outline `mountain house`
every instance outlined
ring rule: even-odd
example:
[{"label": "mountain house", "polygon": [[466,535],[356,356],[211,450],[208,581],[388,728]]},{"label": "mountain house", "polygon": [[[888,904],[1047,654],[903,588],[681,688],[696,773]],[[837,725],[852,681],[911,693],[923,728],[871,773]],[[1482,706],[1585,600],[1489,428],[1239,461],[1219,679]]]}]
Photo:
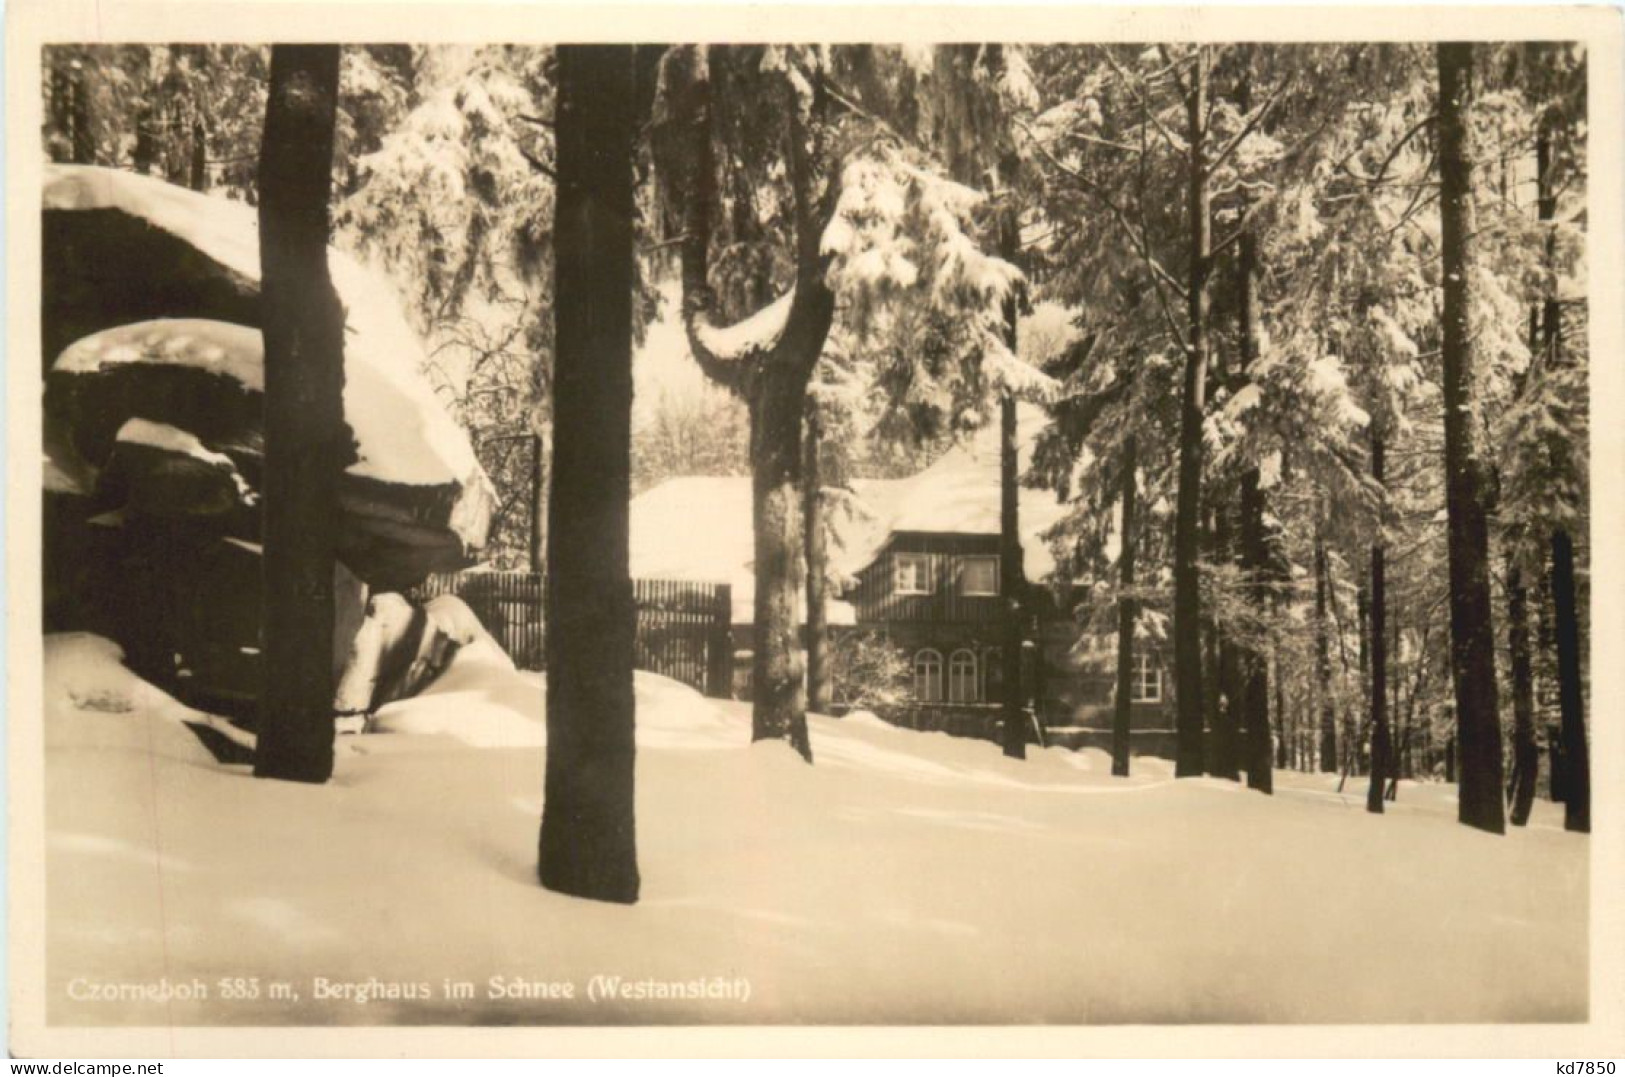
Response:
[{"label": "mountain house", "polygon": [[[827,612],[833,644],[850,633],[874,633],[902,653],[908,666],[903,703],[873,708],[896,725],[996,739],[1003,693],[1001,651],[1008,591],[999,562],[999,480],[997,430],[989,430],[956,446],[919,474],[898,480],[860,480],[834,495],[829,509],[831,598]],[[1056,568],[1044,535],[1065,513],[1051,492],[1022,488],[1019,513],[1026,586],[1024,638],[1033,645],[1024,662],[1023,687],[1047,736],[1065,744],[1107,745],[1115,699],[1116,637],[1087,627],[1104,621],[1092,588],[1076,583],[1059,590],[1048,583]],[[735,694],[747,695],[754,591],[749,477],[686,477],[669,480],[635,497],[630,510],[633,576],[731,584],[736,658]],[[1163,642],[1144,633],[1134,666],[1131,722],[1138,751],[1161,753],[1172,743],[1172,697]],[[1034,411],[1022,414],[1022,465],[1040,418]]]}]

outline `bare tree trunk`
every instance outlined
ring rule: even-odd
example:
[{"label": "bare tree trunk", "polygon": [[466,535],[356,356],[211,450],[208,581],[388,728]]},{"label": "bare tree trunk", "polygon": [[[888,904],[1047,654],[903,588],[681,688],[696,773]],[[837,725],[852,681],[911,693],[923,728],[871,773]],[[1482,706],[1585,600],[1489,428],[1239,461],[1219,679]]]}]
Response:
[{"label": "bare tree trunk", "polygon": [[194,119],[191,131],[191,148],[189,183],[190,189],[201,192],[207,190],[208,184],[206,138],[206,132],[202,119]]},{"label": "bare tree trunk", "polygon": [[[1003,712],[1002,746],[1005,757],[1024,759],[1028,727],[1023,657],[1024,593],[1026,585],[1019,519],[1018,424],[1017,406],[1013,395],[1006,393],[1000,405],[1000,462],[1001,508],[1000,580],[1004,595],[1005,622],[1002,655],[1005,696]],[[998,240],[1000,257],[1014,265],[1020,254],[1019,225],[1013,213],[1005,213],[1000,219]],[[1005,341],[1012,353],[1017,352],[1018,302],[1013,293],[1004,301]]]},{"label": "bare tree trunk", "polygon": [[1133,662],[1136,604],[1132,595],[1135,583],[1136,502],[1137,494],[1137,446],[1135,436],[1130,434],[1125,441],[1121,493],[1121,522],[1120,533],[1117,662],[1112,748],[1112,772],[1114,776],[1129,776],[1130,767]]},{"label": "bare tree trunk", "polygon": [[[1002,734],[1003,754],[1011,758],[1024,759],[1027,724],[1024,710],[1022,664],[1022,613],[1021,590],[1024,585],[1018,514],[1017,453],[1017,416],[1015,399],[1007,395],[1001,403],[1001,563],[1000,580],[1004,595],[1004,628],[1002,654],[1004,690]],[[1012,337],[1014,311],[1010,311]]]},{"label": "bare tree trunk", "polygon": [[[1565,830],[1590,833],[1589,751],[1586,730],[1581,663],[1581,635],[1575,577],[1573,537],[1561,526],[1551,536],[1551,590],[1553,595],[1558,663],[1560,730],[1565,768]],[[1545,222],[1555,217],[1556,195],[1551,173],[1549,117],[1542,118],[1537,139],[1537,173],[1540,181],[1539,216]],[[1543,344],[1553,365],[1565,364],[1561,335],[1561,311],[1555,295],[1549,290],[1543,305],[1542,324]],[[1546,259],[1549,266],[1554,258],[1555,238],[1550,232],[1546,238]]]},{"label": "bare tree trunk", "polygon": [[339,65],[338,46],[275,46],[273,52],[258,184],[265,392],[264,511],[264,617],[265,677],[254,772],[259,777],[322,783],[331,776],[334,763],[334,574],[339,477],[353,456],[343,412],[344,313],[332,284],[327,261],[330,185]]},{"label": "bare tree trunk", "polygon": [[1282,769],[1296,765],[1295,741],[1285,707],[1284,680],[1278,647],[1276,647],[1273,664],[1273,688],[1275,700],[1275,727],[1277,735],[1276,766]]},{"label": "bare tree trunk", "polygon": [[823,513],[821,428],[816,404],[807,408],[803,483],[806,562],[806,608],[808,708],[817,713],[829,714],[831,699],[831,684],[827,658],[829,643],[827,620],[827,559],[825,525]]},{"label": "bare tree trunk", "polygon": [[[1241,711],[1245,716],[1247,781],[1250,788],[1266,793],[1273,793],[1272,751],[1269,715],[1269,675],[1267,657],[1259,645],[1241,650]],[[1262,613],[1266,601],[1263,586],[1267,556],[1264,536],[1263,499],[1258,468],[1250,468],[1243,475],[1241,497],[1241,541],[1243,576],[1252,603]]]},{"label": "bare tree trunk", "polygon": [[1580,662],[1580,648],[1572,540],[1566,531],[1556,530],[1552,537],[1551,586],[1554,598],[1558,660],[1559,701],[1561,717],[1560,731],[1564,763],[1565,830],[1590,833],[1589,754],[1586,733]]},{"label": "bare tree trunk", "polygon": [[[800,476],[802,408],[806,379],[798,386],[764,384],[751,402],[751,454],[753,489],[753,521],[756,586],[754,613],[757,637],[753,658],[753,740],[783,739],[810,762],[812,757],[806,721],[806,696],[802,650],[795,607],[802,587]],[[771,367],[762,372],[762,382],[784,381],[795,372]]]},{"label": "bare tree trunk", "polygon": [[1528,591],[1521,566],[1515,556],[1508,559],[1507,580],[1508,641],[1509,647],[1514,725],[1513,734],[1513,768],[1508,796],[1511,822],[1514,826],[1526,826],[1531,813],[1538,779],[1539,751],[1534,714],[1534,690],[1531,642],[1528,620]]},{"label": "bare tree trunk", "polygon": [[[1208,659],[1209,671],[1208,723],[1210,742],[1210,774],[1235,781],[1240,781],[1239,745],[1241,722],[1240,691],[1240,662],[1234,643],[1225,637],[1223,629],[1211,615],[1208,619],[1209,641]],[[1211,510],[1212,557],[1214,561],[1229,560],[1234,554],[1228,507],[1215,506]]]},{"label": "bare tree trunk", "polygon": [[1441,43],[1436,46],[1439,78],[1439,138],[1443,279],[1443,384],[1453,676],[1461,754],[1459,819],[1464,824],[1496,833],[1504,832],[1503,763],[1494,662],[1493,613],[1489,587],[1485,465],[1476,430],[1478,367],[1481,361],[1472,327],[1476,220],[1473,191],[1476,162],[1470,115],[1474,96],[1474,46],[1461,43]]},{"label": "bare tree trunk", "polygon": [[530,572],[539,575],[545,571],[547,486],[546,439],[540,434],[532,434],[532,466],[530,478],[531,493],[528,559]]},{"label": "bare tree trunk", "polygon": [[[1269,659],[1257,641],[1241,653],[1241,711],[1246,731],[1245,756],[1249,787],[1265,793],[1273,793],[1271,739],[1269,715]],[[1264,518],[1264,495],[1258,466],[1249,467],[1242,476],[1240,515],[1240,563],[1248,600],[1263,623],[1269,600],[1265,587],[1268,565]],[[1245,371],[1251,376],[1252,364],[1261,357],[1263,332],[1259,285],[1258,235],[1251,226],[1241,236],[1238,257],[1242,357]],[[1251,79],[1243,82],[1244,107],[1251,108]],[[1284,765],[1285,737],[1283,729],[1278,761]]]},{"label": "bare tree trunk", "polygon": [[1401,632],[1398,617],[1384,614],[1391,625],[1388,655],[1395,667],[1389,677],[1392,687],[1390,710],[1392,720],[1400,723],[1400,751],[1395,772],[1391,774],[1387,795],[1388,801],[1396,801],[1400,777],[1414,778],[1413,743],[1414,729],[1410,713],[1401,711],[1401,676],[1397,665],[1401,652],[1400,646]]},{"label": "bare tree trunk", "polygon": [[631,904],[639,895],[634,812],[635,702],[633,686],[634,608],[629,568],[629,537],[633,251],[633,143],[637,127],[635,54],[631,46],[559,46],[556,139],[554,451],[547,567],[547,735],[545,794],[539,846],[539,879],[545,888],[581,897]]},{"label": "bare tree trunk", "polygon": [[[1371,673],[1370,708],[1372,735],[1370,782],[1367,801],[1368,811],[1381,814],[1387,790],[1384,783],[1394,774],[1393,758],[1387,709],[1388,695],[1386,611],[1385,540],[1379,520],[1379,530],[1371,549],[1369,614],[1370,662]],[[1385,444],[1383,432],[1379,428],[1372,433],[1371,457],[1373,478],[1380,488],[1385,481]]]},{"label": "bare tree trunk", "polygon": [[1328,558],[1323,537],[1317,528],[1314,551],[1316,586],[1316,654],[1315,669],[1319,708],[1319,770],[1323,773],[1335,773],[1338,769],[1337,755],[1336,712],[1331,690],[1331,676],[1329,628],[1328,592],[1330,586]]},{"label": "bare tree trunk", "polygon": [[1204,732],[1200,582],[1199,575],[1201,486],[1203,465],[1202,432],[1208,359],[1209,281],[1211,257],[1211,227],[1205,142],[1208,78],[1206,49],[1197,47],[1187,100],[1189,256],[1187,353],[1182,398],[1174,551],[1174,648],[1177,732],[1176,777],[1200,776],[1204,763]]},{"label": "bare tree trunk", "polygon": [[[680,192],[684,227],[680,250],[685,326],[693,358],[711,380],[728,387],[746,400],[750,414],[754,541],[755,609],[752,714],[752,740],[784,739],[810,762],[802,652],[795,612],[801,581],[800,473],[802,417],[807,385],[827,339],[834,312],[834,298],[825,278],[829,259],[820,241],[838,198],[838,180],[817,198],[808,127],[787,82],[784,88],[787,167],[795,225],[795,282],[779,341],[747,358],[720,358],[707,347],[702,329],[715,325],[708,266],[713,214],[717,209],[717,170],[713,146],[710,68],[729,46],[668,49],[661,64],[661,83],[668,86],[669,114],[653,126],[650,143],[666,184]],[[825,95],[815,91],[814,113],[821,110]]]},{"label": "bare tree trunk", "polygon": [[69,102],[71,161],[76,164],[93,165],[97,163],[94,129],[94,112],[90,90],[90,74],[81,61],[74,61],[68,82]]}]

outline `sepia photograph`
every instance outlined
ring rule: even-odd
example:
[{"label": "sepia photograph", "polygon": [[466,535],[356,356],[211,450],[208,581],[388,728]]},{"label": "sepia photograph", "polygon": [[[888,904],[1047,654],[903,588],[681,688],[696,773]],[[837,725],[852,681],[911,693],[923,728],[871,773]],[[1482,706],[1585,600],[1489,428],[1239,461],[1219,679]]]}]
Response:
[{"label": "sepia photograph", "polygon": [[[1501,1026],[1547,1029],[1546,1055],[1620,1010],[1618,757],[1592,609],[1609,536],[1593,513],[1593,444],[1606,491],[1621,460],[1593,394],[1592,347],[1619,350],[1619,12],[1520,9],[1378,40],[1356,11],[1329,34],[1288,10],[1251,22],[1012,23],[853,25],[725,22],[684,39],[680,8],[573,36],[561,25],[433,13],[231,26],[219,4],[206,34],[159,16],[127,33],[41,14],[8,40],[10,765],[12,1055],[91,1054],[299,1053],[310,1030],[1146,1027]],[[205,1035],[259,1029],[255,1049]]]}]

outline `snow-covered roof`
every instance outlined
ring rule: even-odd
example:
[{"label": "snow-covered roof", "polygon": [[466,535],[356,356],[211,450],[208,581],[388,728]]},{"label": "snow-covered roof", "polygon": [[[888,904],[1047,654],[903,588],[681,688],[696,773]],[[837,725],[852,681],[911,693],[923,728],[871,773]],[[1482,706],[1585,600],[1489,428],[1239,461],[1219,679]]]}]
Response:
[{"label": "snow-covered roof", "polygon": [[[848,551],[859,567],[874,560],[894,532],[915,532],[998,535],[1001,528],[999,429],[996,421],[954,447],[916,476],[888,486],[884,499],[873,499],[872,506],[885,525],[874,529],[865,548]],[[1018,516],[1024,554],[1024,568],[1028,578],[1038,580],[1054,571],[1054,561],[1043,535],[1065,515],[1065,506],[1058,504],[1052,492],[1024,487],[1019,490]],[[1018,469],[1022,474],[1030,467],[1033,444],[1045,421],[1040,409],[1022,404],[1018,409]]]},{"label": "snow-covered roof", "polygon": [[[750,477],[703,477],[674,478],[632,499],[630,567],[632,577],[732,585],[733,623],[746,624],[754,621],[754,553]],[[826,612],[831,623],[853,623],[856,615],[848,603],[832,599]],[[804,596],[798,596],[797,617],[804,619]]]},{"label": "snow-covered roof", "polygon": [[[420,373],[425,353],[390,285],[343,252],[329,248],[329,270],[346,312],[344,414],[357,439],[359,460],[349,469],[353,474],[399,484],[424,485],[485,481],[465,433],[457,426]],[[48,165],[45,172],[44,209],[66,211],[108,209],[120,211],[180,238],[217,263],[252,282],[260,279],[258,216],[253,206],[192,191],[149,176],[92,166]],[[235,344],[228,357],[213,358],[220,334],[197,331],[163,357],[172,362],[210,363],[256,389],[244,370],[259,351],[259,332],[225,333]],[[106,353],[93,358],[75,344],[73,362],[102,362],[127,355]]]},{"label": "snow-covered roof", "polygon": [[[851,576],[874,560],[897,531],[997,535],[1000,529],[999,432],[996,424],[951,449],[923,472],[901,480],[861,480],[853,484],[853,497],[831,511],[831,564],[838,575]],[[748,477],[683,477],[672,479],[641,494],[631,504],[631,570],[633,577],[731,583],[737,624],[751,622],[754,595],[751,481]],[[1054,561],[1042,536],[1066,511],[1048,491],[1021,488],[1019,512],[1027,576],[1036,580],[1053,571]],[[1019,458],[1024,469],[1044,417],[1038,409],[1023,407],[1019,414]],[[850,618],[850,609],[837,611],[832,602],[831,623]]]}]

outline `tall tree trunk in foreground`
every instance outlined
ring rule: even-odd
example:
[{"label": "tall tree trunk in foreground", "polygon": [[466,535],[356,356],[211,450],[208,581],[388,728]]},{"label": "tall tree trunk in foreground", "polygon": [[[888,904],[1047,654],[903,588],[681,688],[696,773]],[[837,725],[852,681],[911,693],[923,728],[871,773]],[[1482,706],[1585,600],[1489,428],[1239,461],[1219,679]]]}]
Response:
[{"label": "tall tree trunk in foreground", "polygon": [[1135,584],[1136,500],[1137,496],[1137,442],[1131,433],[1125,441],[1121,497],[1117,662],[1112,744],[1112,772],[1114,776],[1129,776],[1130,758],[1134,637],[1136,603],[1132,595]]},{"label": "tall tree trunk in foreground", "polygon": [[798,377],[793,369],[764,369],[761,379],[763,383],[786,383],[760,389],[750,403],[750,453],[752,469],[756,644],[753,659],[753,740],[784,739],[807,760],[812,760],[807,724],[803,655],[796,612],[803,571],[800,503],[802,406],[807,379],[791,384]]},{"label": "tall tree trunk in foreground", "polygon": [[[1240,678],[1240,662],[1234,643],[1228,639],[1214,617],[1208,617],[1208,721],[1210,744],[1210,774],[1235,781],[1240,781],[1239,743],[1241,723],[1240,695],[1238,685]],[[1234,551],[1228,506],[1219,506],[1211,511],[1212,557],[1216,563],[1231,558]]]},{"label": "tall tree trunk in foreground", "polygon": [[344,315],[328,269],[329,205],[339,62],[338,46],[275,46],[258,178],[265,392],[263,555],[265,679],[255,762],[255,776],[320,783],[331,777],[334,761],[334,584],[338,481],[352,456],[343,410]]},{"label": "tall tree trunk in foreground", "polygon": [[806,558],[806,607],[808,708],[814,712],[828,714],[831,702],[831,683],[828,662],[829,642],[827,620],[827,556],[822,484],[822,435],[817,406],[808,407],[803,481],[804,493],[804,523]]},{"label": "tall tree trunk in foreground", "polygon": [[1321,773],[1335,773],[1337,768],[1336,711],[1331,691],[1331,676],[1328,597],[1330,583],[1328,559],[1324,540],[1317,528],[1314,548],[1316,599],[1316,641],[1315,670],[1319,711],[1319,745],[1318,766]]},{"label": "tall tree trunk in foreground", "polygon": [[[1019,518],[1018,420],[1016,399],[1007,391],[1000,405],[1000,463],[1001,507],[1000,580],[1004,596],[1005,625],[1002,649],[1004,697],[1002,738],[1004,756],[1024,760],[1027,731],[1022,655],[1025,577]],[[1014,264],[1020,249],[1019,227],[1013,213],[1005,213],[999,223],[999,256]],[[1012,353],[1017,353],[1018,303],[1014,293],[1004,303],[1006,343]]]},{"label": "tall tree trunk in foreground", "polygon": [[[803,412],[807,386],[827,340],[834,313],[834,297],[825,280],[829,257],[820,244],[839,197],[838,179],[818,197],[809,123],[805,121],[793,88],[786,81],[781,98],[786,138],[784,156],[795,228],[795,284],[783,301],[787,307],[777,340],[751,341],[726,354],[713,350],[716,297],[709,280],[713,219],[718,208],[717,165],[713,144],[711,68],[730,46],[668,48],[660,64],[663,106],[651,129],[651,148],[663,182],[678,198],[684,222],[680,248],[685,329],[691,352],[707,378],[740,394],[749,409],[755,591],[752,690],[752,740],[784,740],[811,763],[802,649],[795,613],[802,582],[800,484]],[[821,113],[826,95],[815,91],[814,113]]]},{"label": "tall tree trunk in foreground", "polygon": [[[1249,788],[1273,794],[1272,749],[1269,713],[1269,663],[1261,642],[1256,640],[1241,653],[1241,713],[1246,732],[1244,756]],[[1240,562],[1247,599],[1258,615],[1259,624],[1265,623],[1268,600],[1265,585],[1268,557],[1264,519],[1265,498],[1260,468],[1254,464],[1242,475],[1239,534]],[[1243,371],[1251,373],[1253,364],[1261,357],[1263,328],[1259,289],[1258,234],[1250,225],[1240,238],[1237,259]],[[1281,731],[1281,749],[1274,761],[1284,763],[1285,733]],[[1245,104],[1250,109],[1251,99],[1249,79]]]},{"label": "tall tree trunk in foreground", "polygon": [[[1370,713],[1372,731],[1370,784],[1368,789],[1367,808],[1372,813],[1382,813],[1386,792],[1385,781],[1395,773],[1387,707],[1388,697],[1385,555],[1385,540],[1379,520],[1379,530],[1370,552],[1370,589],[1369,606],[1370,670],[1371,674]],[[1379,487],[1384,485],[1385,449],[1384,432],[1373,430],[1371,452],[1373,478]]]},{"label": "tall tree trunk in foreground", "polygon": [[1581,679],[1579,626],[1575,583],[1573,541],[1566,531],[1559,529],[1552,534],[1551,586],[1554,598],[1558,659],[1559,701],[1561,718],[1560,733],[1563,749],[1564,777],[1565,830],[1590,833],[1589,752],[1587,742]]},{"label": "tall tree trunk in foreground", "polygon": [[[1001,587],[1004,593],[1004,627],[1002,653],[1004,691],[1002,733],[1003,754],[1008,757],[1024,760],[1027,725],[1024,707],[1022,665],[1022,603],[1023,571],[1018,512],[1017,441],[1017,412],[1014,398],[1006,394],[1000,409],[1001,521],[1000,568]],[[1010,334],[1014,333],[1012,308]]]},{"label": "tall tree trunk in foreground", "polygon": [[[1248,787],[1265,793],[1273,793],[1272,746],[1269,713],[1269,673],[1267,657],[1259,644],[1242,650],[1242,709],[1246,730],[1245,755]],[[1244,573],[1249,599],[1262,615],[1265,603],[1264,582],[1267,556],[1264,533],[1263,502],[1259,471],[1255,466],[1243,474],[1241,497],[1241,542]]]},{"label": "tall tree trunk in foreground", "polygon": [[[1565,528],[1557,527],[1551,535],[1551,584],[1556,632],[1561,739],[1565,764],[1565,830],[1590,833],[1589,749],[1587,741],[1581,665],[1581,635],[1575,578],[1573,538]],[[1555,217],[1556,187],[1551,170],[1550,113],[1541,119],[1537,141],[1540,220],[1548,222]],[[1561,312],[1554,290],[1548,290],[1542,309],[1542,343],[1552,366],[1566,363],[1562,347]],[[1555,236],[1549,231],[1544,242],[1548,267],[1554,260]]]},{"label": "tall tree trunk in foreground", "polygon": [[633,196],[632,148],[637,125],[633,48],[628,46],[559,46],[556,135],[554,457],[548,528],[546,754],[545,796],[539,848],[539,876],[543,886],[562,893],[620,903],[636,902],[639,890],[634,818],[634,728],[633,653],[635,618],[629,568],[630,443],[632,386]]},{"label": "tall tree trunk in foreground", "polygon": [[1508,796],[1511,823],[1515,826],[1525,826],[1531,813],[1537,787],[1540,754],[1535,724],[1535,709],[1531,638],[1528,620],[1528,590],[1521,565],[1513,556],[1507,566],[1507,593],[1508,637],[1514,722],[1513,737],[1513,766]]},{"label": "tall tree trunk in foreground", "polygon": [[1474,95],[1474,45],[1442,42],[1436,46],[1439,82],[1439,163],[1441,190],[1445,452],[1453,676],[1460,748],[1459,821],[1495,833],[1504,833],[1503,763],[1494,662],[1493,614],[1489,587],[1485,465],[1476,427],[1479,350],[1472,328],[1476,234],[1474,197],[1475,151],[1470,117]]},{"label": "tall tree trunk in foreground", "polygon": [[1204,763],[1204,723],[1199,565],[1201,488],[1203,464],[1202,431],[1208,359],[1209,281],[1211,254],[1211,226],[1204,138],[1207,119],[1208,58],[1206,49],[1197,47],[1187,99],[1189,254],[1187,353],[1183,387],[1179,448],[1179,469],[1174,546],[1174,654],[1176,689],[1176,778],[1201,775]]}]

